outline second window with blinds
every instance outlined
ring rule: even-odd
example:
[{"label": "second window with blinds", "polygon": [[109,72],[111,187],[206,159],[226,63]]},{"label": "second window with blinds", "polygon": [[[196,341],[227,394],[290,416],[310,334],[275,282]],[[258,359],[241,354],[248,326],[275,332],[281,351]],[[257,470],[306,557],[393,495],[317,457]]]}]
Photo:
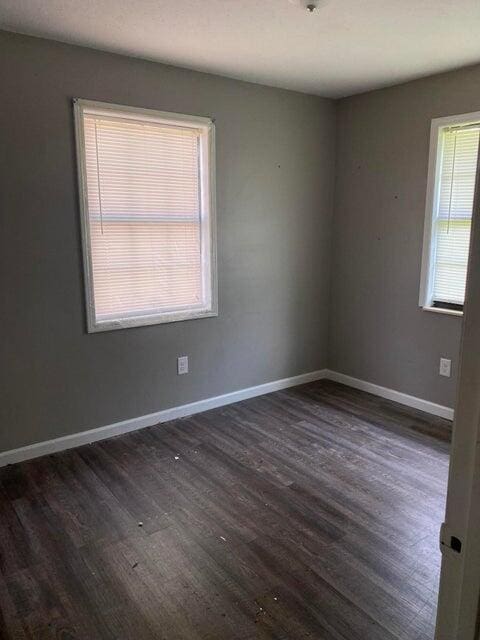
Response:
[{"label": "second window with blinds", "polygon": [[214,125],[210,119],[76,100],[74,104],[75,113],[86,289],[88,331],[98,331],[191,319],[216,315],[215,224],[214,196]]},{"label": "second window with blinds", "polygon": [[427,310],[461,315],[463,310],[469,253],[469,249],[479,145],[480,123],[480,112],[432,120],[431,130],[430,155],[420,296],[420,306]]}]

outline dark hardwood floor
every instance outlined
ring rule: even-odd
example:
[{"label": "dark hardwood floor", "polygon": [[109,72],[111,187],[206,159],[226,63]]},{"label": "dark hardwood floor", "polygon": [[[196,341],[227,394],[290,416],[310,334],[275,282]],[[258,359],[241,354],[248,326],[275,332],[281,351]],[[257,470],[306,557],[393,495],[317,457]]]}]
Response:
[{"label": "dark hardwood floor", "polygon": [[438,531],[443,517],[448,461],[450,423],[334,383],[323,381],[253,399],[102,442],[0,470],[0,637],[13,639],[222,640],[276,639],[375,640],[433,640],[439,564]]}]

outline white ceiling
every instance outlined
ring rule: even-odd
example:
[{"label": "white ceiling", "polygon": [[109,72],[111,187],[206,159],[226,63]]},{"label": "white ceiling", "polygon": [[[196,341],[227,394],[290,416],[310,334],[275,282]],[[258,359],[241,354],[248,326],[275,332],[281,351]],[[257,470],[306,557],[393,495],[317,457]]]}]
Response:
[{"label": "white ceiling", "polygon": [[309,0],[0,0],[0,27],[6,29],[242,79],[332,97],[339,97],[470,64],[480,61],[480,0],[319,0],[317,10],[310,15],[305,7]]}]

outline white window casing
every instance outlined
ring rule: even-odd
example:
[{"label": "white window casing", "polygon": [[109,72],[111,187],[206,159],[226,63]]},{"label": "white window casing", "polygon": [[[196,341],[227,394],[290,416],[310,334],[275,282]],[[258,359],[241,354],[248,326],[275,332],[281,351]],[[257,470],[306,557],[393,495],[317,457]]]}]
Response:
[{"label": "white window casing", "polygon": [[177,321],[217,315],[217,289],[215,235],[215,183],[214,122],[210,119],[75,99],[74,104],[87,310],[87,331],[92,332]]},{"label": "white window casing", "polygon": [[457,315],[462,315],[469,252],[471,224],[480,132],[480,112],[450,117],[434,119],[431,126],[430,149],[421,280],[419,305],[426,310]]}]

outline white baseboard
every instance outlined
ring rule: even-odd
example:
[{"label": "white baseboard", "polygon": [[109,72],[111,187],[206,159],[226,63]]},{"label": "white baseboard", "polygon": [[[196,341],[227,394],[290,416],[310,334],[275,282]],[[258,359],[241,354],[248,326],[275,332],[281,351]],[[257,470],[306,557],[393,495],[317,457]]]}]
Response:
[{"label": "white baseboard", "polygon": [[0,467],[87,444],[151,426],[178,418],[184,417],[243,400],[291,387],[326,378],[326,370],[318,370],[312,372],[274,381],[175,407],[101,427],[79,432],[74,434],[36,443],[0,453]]},{"label": "white baseboard", "polygon": [[327,370],[325,377],[329,379],[372,394],[437,416],[452,420],[454,416],[454,409],[441,405],[413,396],[391,389],[369,382],[359,379],[331,370]]},{"label": "white baseboard", "polygon": [[149,414],[100,427],[14,449],[0,453],[0,467],[87,444],[151,426],[178,418],[184,417],[283,389],[326,378],[417,409],[451,420],[453,419],[453,409],[343,374],[326,369],[315,371],[247,388]]}]

